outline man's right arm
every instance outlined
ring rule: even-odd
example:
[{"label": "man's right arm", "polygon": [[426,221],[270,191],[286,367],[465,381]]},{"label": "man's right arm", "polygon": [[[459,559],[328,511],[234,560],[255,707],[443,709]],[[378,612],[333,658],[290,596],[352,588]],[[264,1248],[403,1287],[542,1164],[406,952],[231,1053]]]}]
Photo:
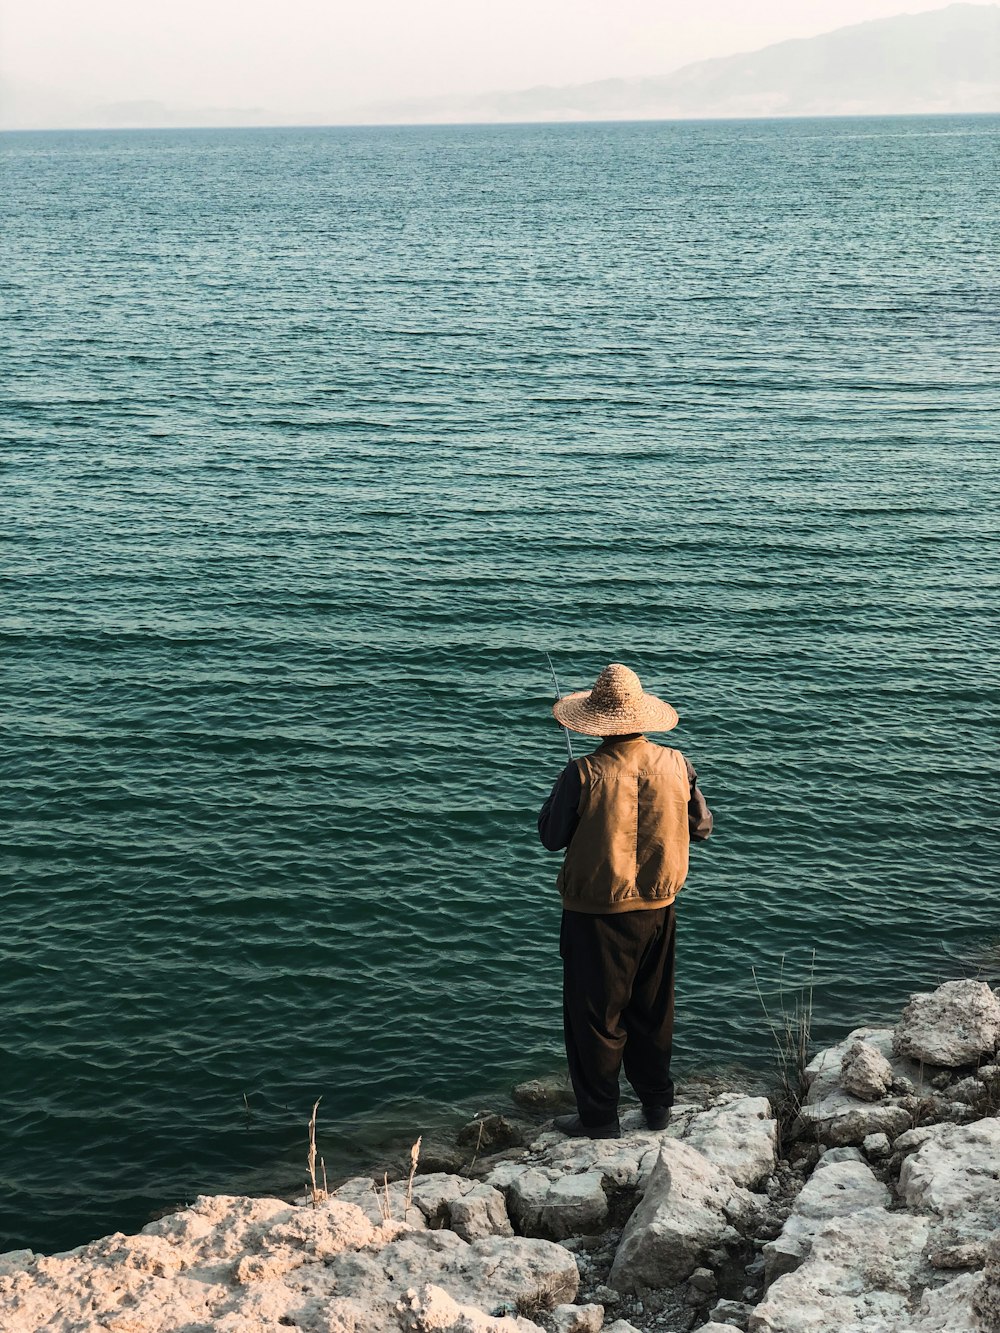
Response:
[{"label": "man's right arm", "polygon": [[541,842],[550,851],[560,850],[568,845],[579,823],[578,807],[582,790],[582,782],[578,765],[574,760],[566,766],[556,781],[538,816],[538,829]]}]

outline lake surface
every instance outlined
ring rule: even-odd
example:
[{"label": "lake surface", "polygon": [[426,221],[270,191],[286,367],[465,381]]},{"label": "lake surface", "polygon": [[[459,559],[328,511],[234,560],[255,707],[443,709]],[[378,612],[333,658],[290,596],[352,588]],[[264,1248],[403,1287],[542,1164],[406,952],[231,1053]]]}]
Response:
[{"label": "lake surface", "polygon": [[682,714],[672,740],[694,760],[717,821],[679,904],[678,1068],[766,1064],[772,1044],[751,969],[774,1009],[814,970],[815,1037],[893,1015],[912,990],[998,966],[997,590],[1000,117],[460,128],[5,134],[4,355],[9,430],[2,456],[5,873],[0,944],[0,1245],[60,1249],[218,1190],[291,1188],[304,1178],[305,1124],[316,1096],[328,1168],[365,1163],[380,1143],[504,1101],[511,1082],[558,1066],[561,1050],[556,862],[536,841],[535,813],[565,759],[544,652],[552,653],[564,689],[588,687],[608,660],[625,660]]}]

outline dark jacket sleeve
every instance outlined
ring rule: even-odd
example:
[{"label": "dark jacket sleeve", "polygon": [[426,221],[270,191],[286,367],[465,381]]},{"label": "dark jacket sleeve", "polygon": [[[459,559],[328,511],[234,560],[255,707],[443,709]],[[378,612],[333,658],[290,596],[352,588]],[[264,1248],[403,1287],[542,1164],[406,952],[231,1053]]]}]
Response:
[{"label": "dark jacket sleeve", "polygon": [[546,849],[553,851],[565,848],[569,843],[579,823],[578,807],[582,790],[582,781],[578,765],[575,761],[567,765],[557,779],[538,816],[538,829],[540,840]]},{"label": "dark jacket sleeve", "polygon": [[713,817],[703,794],[697,786],[697,774],[691,762],[685,757],[685,761],[690,785],[690,793],[688,803],[688,814],[689,834],[691,841],[705,841],[710,835],[713,828]]}]

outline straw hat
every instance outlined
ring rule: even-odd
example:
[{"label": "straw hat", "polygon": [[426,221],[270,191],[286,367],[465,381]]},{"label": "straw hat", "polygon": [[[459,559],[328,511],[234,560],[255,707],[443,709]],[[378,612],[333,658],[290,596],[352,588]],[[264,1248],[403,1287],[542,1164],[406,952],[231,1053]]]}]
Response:
[{"label": "straw hat", "polygon": [[569,729],[586,735],[602,737],[649,731],[661,732],[673,729],[679,721],[678,714],[671,705],[644,691],[636,673],[620,663],[612,663],[601,672],[592,690],[575,692],[564,696],[555,703],[552,710],[557,720]]}]

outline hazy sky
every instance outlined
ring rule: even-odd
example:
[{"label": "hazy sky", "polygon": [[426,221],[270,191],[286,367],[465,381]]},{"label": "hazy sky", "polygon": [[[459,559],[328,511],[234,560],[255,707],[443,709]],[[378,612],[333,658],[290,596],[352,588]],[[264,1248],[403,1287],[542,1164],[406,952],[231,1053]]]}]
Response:
[{"label": "hazy sky", "polygon": [[152,98],[177,106],[262,107],[286,114],[326,112],[396,98],[521,88],[540,83],[566,84],[607,77],[662,74],[692,60],[750,50],[788,37],[809,36],[863,20],[942,8],[941,0],[554,0],[324,0],[2,0],[0,71],[9,79],[104,102]]}]

